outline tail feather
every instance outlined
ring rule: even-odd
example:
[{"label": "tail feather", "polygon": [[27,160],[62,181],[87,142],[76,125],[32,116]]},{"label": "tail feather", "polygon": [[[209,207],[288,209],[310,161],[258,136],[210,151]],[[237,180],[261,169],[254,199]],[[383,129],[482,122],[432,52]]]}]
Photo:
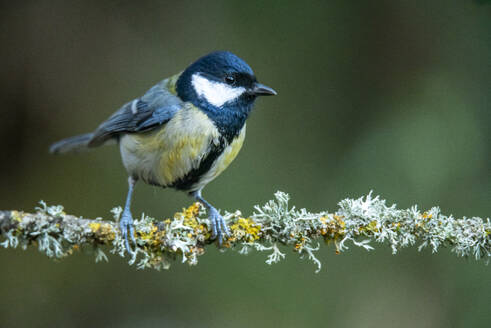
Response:
[{"label": "tail feather", "polygon": [[50,146],[50,153],[55,154],[64,154],[62,153],[81,151],[87,149],[89,141],[93,138],[93,133],[86,133],[88,134],[79,135],[58,141]]}]

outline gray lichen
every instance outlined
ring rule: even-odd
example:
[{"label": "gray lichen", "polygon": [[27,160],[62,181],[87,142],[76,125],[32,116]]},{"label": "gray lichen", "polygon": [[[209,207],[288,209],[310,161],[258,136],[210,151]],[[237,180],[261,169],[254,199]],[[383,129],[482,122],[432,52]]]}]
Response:
[{"label": "gray lichen", "polygon": [[[489,260],[491,253],[491,220],[477,217],[457,219],[451,216],[442,215],[438,206],[422,212],[415,206],[408,209],[397,209],[395,205],[387,206],[385,200],[369,195],[356,199],[346,199],[340,202],[336,212],[311,213],[304,209],[299,210],[289,206],[289,196],[282,192],[277,192],[274,199],[261,206],[256,206],[253,214],[245,219],[239,211],[224,215],[231,232],[221,249],[238,249],[240,254],[246,254],[252,250],[269,253],[265,263],[271,264],[281,261],[287,255],[281,251],[282,246],[288,246],[301,256],[313,261],[319,271],[322,265],[315,255],[320,249],[321,241],[334,244],[337,253],[348,250],[348,243],[371,251],[373,242],[388,243],[394,254],[403,247],[418,245],[418,251],[429,246],[435,254],[442,247],[448,247],[459,256]],[[34,214],[15,211],[0,211],[1,246],[5,248],[21,247],[25,249],[30,245],[36,245],[40,251],[53,258],[62,258],[83,247],[93,249],[97,261],[108,260],[103,250],[110,247],[110,252],[124,257],[126,252],[117,224],[122,208],[112,209],[115,221],[92,220],[80,218],[64,213],[62,206],[48,206],[43,201]],[[135,250],[129,257],[129,263],[141,268],[167,269],[175,259],[193,266],[198,263],[198,257],[205,252],[205,248],[214,243],[210,238],[209,224],[204,209],[197,203],[175,214],[174,218],[161,221],[142,215],[141,220],[135,220],[136,239],[137,243]]]}]

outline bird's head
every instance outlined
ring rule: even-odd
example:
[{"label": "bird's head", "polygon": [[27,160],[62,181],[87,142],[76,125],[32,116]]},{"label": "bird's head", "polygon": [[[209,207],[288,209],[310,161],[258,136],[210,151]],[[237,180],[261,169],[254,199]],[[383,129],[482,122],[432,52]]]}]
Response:
[{"label": "bird's head", "polygon": [[256,98],[263,95],[276,95],[276,92],[271,88],[259,83],[249,65],[243,60],[230,52],[224,51],[217,51],[200,58],[186,69],[178,79],[176,87],[178,95],[182,100],[190,102],[197,106],[209,114],[222,116],[227,112],[231,115],[237,114],[248,115]]}]

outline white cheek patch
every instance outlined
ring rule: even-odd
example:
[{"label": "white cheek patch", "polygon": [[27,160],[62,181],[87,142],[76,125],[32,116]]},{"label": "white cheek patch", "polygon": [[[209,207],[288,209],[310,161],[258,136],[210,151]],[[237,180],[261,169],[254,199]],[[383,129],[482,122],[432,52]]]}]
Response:
[{"label": "white cheek patch", "polygon": [[247,90],[243,87],[233,87],[228,85],[224,83],[219,82],[211,81],[202,76],[198,72],[192,76],[192,83],[195,90],[199,97],[203,97],[211,104],[217,107],[220,107],[226,103],[232,100],[236,99]]}]

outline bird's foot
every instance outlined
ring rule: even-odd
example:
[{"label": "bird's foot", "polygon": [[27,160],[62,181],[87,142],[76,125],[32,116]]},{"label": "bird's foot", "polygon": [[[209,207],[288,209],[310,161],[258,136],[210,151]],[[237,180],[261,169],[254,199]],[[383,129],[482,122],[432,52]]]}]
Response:
[{"label": "bird's foot", "polygon": [[125,244],[127,252],[130,254],[134,253],[133,252],[130,247],[128,239],[128,234],[130,235],[133,243],[136,247],[136,242],[135,238],[134,233],[133,219],[130,211],[126,209],[123,213],[119,223],[119,225],[123,239],[125,240]]},{"label": "bird's foot", "polygon": [[212,232],[211,238],[213,239],[217,238],[218,240],[219,245],[222,245],[224,235],[226,237],[230,235],[230,232],[228,226],[227,226],[225,221],[215,208],[210,208],[209,211],[209,219],[211,224]]}]

